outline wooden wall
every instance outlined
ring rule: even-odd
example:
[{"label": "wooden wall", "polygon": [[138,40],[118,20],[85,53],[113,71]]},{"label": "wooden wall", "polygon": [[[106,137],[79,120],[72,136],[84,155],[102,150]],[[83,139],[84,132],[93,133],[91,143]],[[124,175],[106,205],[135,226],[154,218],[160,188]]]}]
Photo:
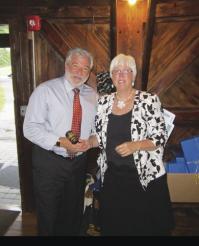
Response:
[{"label": "wooden wall", "polygon": [[148,49],[149,56],[148,77],[145,85],[147,90],[158,94],[164,107],[177,115],[174,122],[175,126],[167,146],[171,145],[179,145],[182,139],[199,134],[199,71],[199,1],[195,0],[185,1],[186,0],[178,1],[170,0],[168,1],[157,1],[154,6],[154,14],[150,31],[147,36],[151,36],[151,40],[148,39],[149,44]]}]

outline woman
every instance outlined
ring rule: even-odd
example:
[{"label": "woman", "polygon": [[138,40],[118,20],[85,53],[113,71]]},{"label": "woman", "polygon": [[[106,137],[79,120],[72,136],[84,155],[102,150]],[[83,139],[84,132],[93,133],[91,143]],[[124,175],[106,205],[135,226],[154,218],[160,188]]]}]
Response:
[{"label": "woman", "polygon": [[102,187],[100,204],[101,212],[101,228],[103,236],[148,235],[169,235],[173,222],[172,212],[167,183],[167,179],[162,159],[163,155],[163,150],[167,139],[167,135],[160,101],[158,97],[149,93],[140,91],[133,88],[134,83],[137,71],[134,58],[123,54],[119,54],[112,61],[110,65],[110,73],[113,83],[116,88],[116,92],[109,95],[105,95],[100,98],[98,102],[98,110],[95,123],[95,135],[91,136],[87,143],[89,148],[100,146],[101,152],[98,161],[101,171]]}]

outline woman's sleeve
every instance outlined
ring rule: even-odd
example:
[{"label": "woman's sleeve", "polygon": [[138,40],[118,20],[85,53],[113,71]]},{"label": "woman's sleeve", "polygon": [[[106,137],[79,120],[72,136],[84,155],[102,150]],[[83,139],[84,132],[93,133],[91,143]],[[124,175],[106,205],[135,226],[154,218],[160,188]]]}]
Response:
[{"label": "woman's sleeve", "polygon": [[157,95],[153,95],[152,94],[150,103],[147,103],[147,111],[146,109],[147,115],[147,121],[148,139],[149,139],[153,142],[155,146],[162,146],[164,147],[166,143],[168,138],[167,133],[165,122],[163,114],[163,109],[160,101],[158,96]]},{"label": "woman's sleeve", "polygon": [[103,101],[101,96],[98,100],[97,109],[97,113],[95,117],[95,134],[97,138],[99,144],[99,148],[102,148],[102,118],[103,112],[102,114],[103,106],[102,108],[103,104]]}]

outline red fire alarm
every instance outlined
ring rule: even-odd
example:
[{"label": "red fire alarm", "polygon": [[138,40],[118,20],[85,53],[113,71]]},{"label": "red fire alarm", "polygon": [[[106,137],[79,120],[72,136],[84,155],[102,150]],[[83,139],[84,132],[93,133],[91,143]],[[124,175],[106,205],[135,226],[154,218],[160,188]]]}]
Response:
[{"label": "red fire alarm", "polygon": [[41,28],[41,20],[40,16],[39,16],[33,15],[35,16],[28,16],[27,19],[27,30],[30,31],[39,31]]}]

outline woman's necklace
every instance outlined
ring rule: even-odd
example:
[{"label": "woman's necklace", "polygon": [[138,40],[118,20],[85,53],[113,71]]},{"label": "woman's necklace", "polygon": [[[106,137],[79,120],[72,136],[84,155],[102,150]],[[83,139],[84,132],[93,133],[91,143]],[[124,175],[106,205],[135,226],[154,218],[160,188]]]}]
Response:
[{"label": "woman's necklace", "polygon": [[123,109],[126,105],[126,102],[132,97],[133,93],[133,91],[132,91],[129,96],[125,99],[123,100],[119,98],[117,92],[116,93],[117,104],[116,105],[119,109]]}]

